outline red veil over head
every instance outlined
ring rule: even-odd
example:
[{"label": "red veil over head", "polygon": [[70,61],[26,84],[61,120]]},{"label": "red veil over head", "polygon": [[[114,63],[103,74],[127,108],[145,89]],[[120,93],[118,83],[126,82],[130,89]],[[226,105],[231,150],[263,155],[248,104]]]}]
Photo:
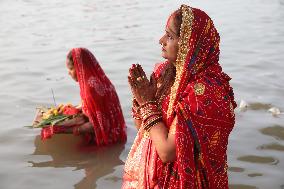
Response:
[{"label": "red veil over head", "polygon": [[[228,189],[227,164],[227,157],[226,153],[229,135],[235,123],[234,109],[236,106],[233,91],[229,84],[230,77],[223,72],[219,62],[219,47],[220,37],[212,21],[208,15],[201,10],[184,5],[181,6],[182,16],[182,22],[180,32],[179,49],[176,62],[176,77],[170,93],[164,100],[162,104],[163,116],[164,121],[171,133],[175,133],[176,153],[176,159],[174,162],[163,164],[158,155],[150,138],[145,137],[142,130],[139,131],[129,154],[126,164],[123,184],[123,188],[141,188],[186,189],[190,188],[199,189]],[[159,65],[155,71],[155,75],[159,76],[168,62]],[[176,125],[172,120],[177,119]],[[138,170],[135,166],[139,166]]]},{"label": "red veil over head", "polygon": [[84,48],[73,48],[72,51],[72,56],[80,88],[80,94],[82,102],[82,109],[84,113],[88,116],[89,120],[94,126],[95,140],[97,146],[105,145],[118,142],[122,142],[126,141],[126,132],[125,123],[122,111],[118,97],[114,87],[103,71],[98,62],[92,53],[88,50]]}]

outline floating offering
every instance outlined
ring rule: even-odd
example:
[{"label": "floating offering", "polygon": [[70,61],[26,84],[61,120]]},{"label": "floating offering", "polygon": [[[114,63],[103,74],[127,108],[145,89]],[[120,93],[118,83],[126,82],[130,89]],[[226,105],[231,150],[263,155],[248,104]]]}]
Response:
[{"label": "floating offering", "polygon": [[37,108],[35,119],[34,119],[32,127],[35,128],[42,128],[57,125],[61,123],[66,120],[76,117],[80,112],[81,111],[71,104],[67,104],[65,105],[61,104],[56,107],[49,107],[51,108],[41,107]]},{"label": "floating offering", "polygon": [[268,112],[272,113],[273,116],[277,116],[281,114],[282,114],[279,108],[275,107],[273,107],[269,109]]}]

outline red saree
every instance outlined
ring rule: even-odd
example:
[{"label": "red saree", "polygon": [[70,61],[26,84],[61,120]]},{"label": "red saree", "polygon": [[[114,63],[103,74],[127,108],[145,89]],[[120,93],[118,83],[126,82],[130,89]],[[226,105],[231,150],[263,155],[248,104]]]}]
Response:
[{"label": "red saree", "polygon": [[72,50],[72,55],[75,68],[80,88],[80,94],[82,102],[82,109],[84,113],[88,116],[89,120],[94,126],[95,139],[96,145],[100,146],[118,142],[126,142],[126,132],[124,119],[120,104],[119,99],[116,92],[114,87],[103,71],[98,62],[94,56],[91,52],[84,48],[76,48]]},{"label": "red saree", "polygon": [[[174,162],[163,164],[159,157],[149,136],[145,135],[143,129],[139,130],[126,162],[122,188],[128,189],[135,188],[155,188],[172,189],[176,188],[183,189],[228,189],[227,164],[227,158],[226,153],[229,135],[235,123],[234,110],[236,106],[234,99],[233,91],[229,84],[230,77],[225,74],[219,64],[219,35],[208,15],[201,10],[182,5],[182,23],[178,54],[176,64],[176,77],[170,93],[162,102],[163,117],[163,121],[167,126],[171,134],[175,133],[176,151],[176,159]],[[155,69],[156,78],[160,75],[167,62],[165,62]]]},{"label": "red saree", "polygon": [[[94,127],[95,143],[97,146],[106,145],[119,142],[126,142],[126,127],[118,96],[113,85],[107,77],[94,56],[90,51],[84,48],[72,48],[72,54],[74,65],[76,71],[79,84],[80,88],[80,94],[82,102],[82,109],[83,113],[87,116]],[[90,133],[84,136],[86,140],[90,140]],[[63,126],[55,126],[54,129],[59,129]]]}]

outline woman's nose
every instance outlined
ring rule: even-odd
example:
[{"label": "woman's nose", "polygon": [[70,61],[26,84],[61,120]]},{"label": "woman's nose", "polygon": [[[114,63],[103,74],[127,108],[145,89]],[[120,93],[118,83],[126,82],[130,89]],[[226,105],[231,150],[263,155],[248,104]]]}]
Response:
[{"label": "woman's nose", "polygon": [[160,38],[159,43],[160,45],[164,45],[165,43],[164,44],[164,39],[165,35],[164,35]]}]

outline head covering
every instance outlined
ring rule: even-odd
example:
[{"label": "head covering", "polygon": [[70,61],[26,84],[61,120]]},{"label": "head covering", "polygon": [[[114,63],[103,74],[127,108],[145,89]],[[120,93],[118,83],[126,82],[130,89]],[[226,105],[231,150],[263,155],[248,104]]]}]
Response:
[{"label": "head covering", "polygon": [[115,143],[121,141],[126,141],[126,137],[125,124],[118,96],[113,85],[107,77],[94,56],[90,51],[84,48],[73,48],[72,51],[72,56],[80,88],[80,94],[82,102],[82,109],[84,113],[88,116],[89,120],[94,126],[95,139],[97,146],[104,145]]}]

